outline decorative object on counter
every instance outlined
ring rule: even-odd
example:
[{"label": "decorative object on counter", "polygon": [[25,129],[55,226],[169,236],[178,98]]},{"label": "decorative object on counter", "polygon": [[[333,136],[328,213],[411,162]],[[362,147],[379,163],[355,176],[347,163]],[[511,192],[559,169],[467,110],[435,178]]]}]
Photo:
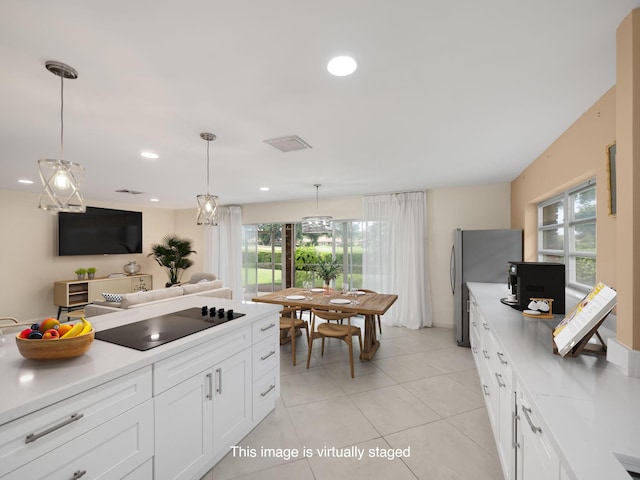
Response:
[{"label": "decorative object on counter", "polygon": [[529,317],[534,317],[540,319],[553,319],[553,299],[549,298],[530,298],[530,302],[527,309],[522,312],[523,315]]},{"label": "decorative object on counter", "polygon": [[209,152],[210,142],[215,140],[217,138],[215,134],[205,132],[200,134],[200,137],[207,142],[207,193],[205,194],[197,195],[197,216],[196,225],[214,226],[218,225],[217,218],[217,203],[218,197],[209,193],[210,173],[210,169]]},{"label": "decorative object on counter", "polygon": [[154,257],[157,263],[166,270],[169,280],[166,285],[168,287],[179,283],[184,270],[193,265],[193,261],[188,258],[192,253],[198,253],[192,249],[192,240],[181,238],[175,234],[170,234],[163,237],[162,243],[152,245],[152,252],[148,256]]},{"label": "decorative object on counter", "polygon": [[140,265],[138,265],[136,261],[129,261],[123,268],[124,272],[128,275],[135,275],[139,273],[141,269]]},{"label": "decorative object on counter", "polygon": [[96,268],[94,267],[91,267],[87,268],[88,279],[94,279],[95,277],[96,272]]},{"label": "decorative object on counter", "polygon": [[330,290],[331,286],[331,281],[335,280],[342,271],[342,266],[337,259],[334,259],[329,256],[325,256],[318,259],[315,269],[316,273],[323,279],[324,283],[325,290]]},{"label": "decorative object on counter", "polygon": [[[606,355],[606,345],[597,330],[607,316],[615,307],[617,295],[616,291],[599,281],[596,286],[567,314],[552,333],[554,352],[564,356],[568,355],[574,357],[582,353],[601,355]],[[600,342],[600,346],[588,343],[594,333]]]},{"label": "decorative object on counter", "polygon": [[[333,218],[330,216],[321,216],[316,213],[316,216],[302,217],[302,234],[313,234],[330,233],[333,229]],[[316,212],[319,210],[318,206],[319,188],[322,184],[313,184],[316,189]]]},{"label": "decorative object on counter", "polygon": [[46,69],[61,79],[60,90],[61,103],[60,116],[60,155],[58,159],[42,159],[38,161],[39,172],[43,188],[39,202],[39,208],[47,211],[55,212],[84,213],[87,209],[79,190],[79,186],[84,174],[84,167],[80,164],[64,160],[64,79],[76,79],[78,75],[76,70],[66,64],[54,61],[47,61],[45,65]]},{"label": "decorative object on counter", "polygon": [[77,275],[77,279],[80,280],[86,279],[85,278],[85,276],[87,272],[87,270],[83,268],[77,268],[74,273]]},{"label": "decorative object on counter", "polygon": [[16,335],[16,345],[21,355],[25,358],[39,360],[49,360],[79,357],[88,351],[95,337],[95,332],[90,322],[83,317],[75,325],[67,324],[60,324],[57,319],[47,318],[39,324],[37,323],[22,331]]}]

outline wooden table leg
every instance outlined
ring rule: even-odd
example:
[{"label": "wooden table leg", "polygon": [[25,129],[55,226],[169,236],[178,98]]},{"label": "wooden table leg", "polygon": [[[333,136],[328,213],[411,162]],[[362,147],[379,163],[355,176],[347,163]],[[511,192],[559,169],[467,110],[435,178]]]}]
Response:
[{"label": "wooden table leg", "polygon": [[379,342],[376,337],[376,332],[375,315],[365,315],[365,327],[363,343],[363,351],[361,357],[364,360],[371,360],[379,347]]}]

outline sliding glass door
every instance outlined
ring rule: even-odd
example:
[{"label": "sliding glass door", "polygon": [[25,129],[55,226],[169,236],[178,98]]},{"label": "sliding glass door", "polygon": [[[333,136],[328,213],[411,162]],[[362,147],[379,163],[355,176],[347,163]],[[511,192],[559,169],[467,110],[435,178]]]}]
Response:
[{"label": "sliding glass door", "polygon": [[262,224],[258,225],[243,225],[243,283],[245,296],[247,300],[264,293],[270,293],[282,289],[282,227],[278,224]]}]

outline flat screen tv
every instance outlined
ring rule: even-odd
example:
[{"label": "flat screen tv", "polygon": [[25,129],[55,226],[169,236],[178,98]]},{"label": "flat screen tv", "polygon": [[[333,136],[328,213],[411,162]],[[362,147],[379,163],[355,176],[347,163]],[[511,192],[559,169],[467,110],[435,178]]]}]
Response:
[{"label": "flat screen tv", "polygon": [[86,212],[81,214],[59,212],[58,217],[58,256],[87,255],[126,254],[142,253],[142,212],[120,210],[92,207],[87,207]]}]

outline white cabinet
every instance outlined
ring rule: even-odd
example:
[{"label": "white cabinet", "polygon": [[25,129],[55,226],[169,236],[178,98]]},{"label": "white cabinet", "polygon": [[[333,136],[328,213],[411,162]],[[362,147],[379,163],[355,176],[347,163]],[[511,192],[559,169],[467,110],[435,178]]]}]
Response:
[{"label": "white cabinet", "polygon": [[560,480],[560,464],[558,455],[551,443],[547,434],[541,425],[533,404],[528,398],[525,392],[519,388],[517,394],[518,406],[518,418],[517,429],[518,435],[517,480],[536,480],[540,479],[551,480]]},{"label": "white cabinet", "polygon": [[213,458],[213,406],[212,402],[213,382],[213,373],[211,369],[199,373],[155,397],[155,479],[193,478],[210,464]]}]

